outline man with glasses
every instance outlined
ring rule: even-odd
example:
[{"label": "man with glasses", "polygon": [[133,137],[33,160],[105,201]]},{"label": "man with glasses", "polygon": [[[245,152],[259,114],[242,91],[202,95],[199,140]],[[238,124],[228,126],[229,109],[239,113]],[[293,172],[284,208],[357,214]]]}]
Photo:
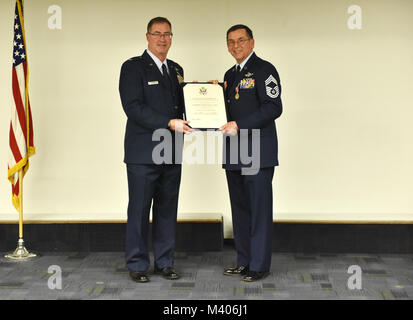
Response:
[{"label": "man with glasses", "polygon": [[[171,23],[165,18],[157,16],[148,23],[146,36],[148,47],[141,56],[132,58],[123,63],[121,70],[119,88],[122,105],[127,117],[127,121],[124,144],[125,155],[124,160],[127,166],[129,196],[125,254],[126,264],[132,279],[137,282],[149,282],[148,271],[150,264],[148,249],[148,237],[150,209],[152,203],[152,240],[154,256],[154,272],[170,280],[178,279],[179,275],[174,268],[174,250],[178,200],[181,175],[181,163],[179,155],[182,151],[183,141],[182,133],[186,133],[191,131],[187,121],[182,120],[183,110],[183,93],[180,84],[183,80],[183,67],[166,58],[172,41]],[[158,129],[172,132],[169,146],[172,151],[172,160],[160,164],[152,158],[154,149],[160,141],[153,138],[153,132]]]},{"label": "man with glasses", "polygon": [[[252,31],[246,25],[236,25],[227,30],[227,45],[229,53],[235,58],[236,64],[225,73],[224,83],[228,123],[220,128],[225,135],[237,137],[238,145],[236,157],[238,161],[232,161],[233,155],[229,154],[234,150],[230,147],[231,139],[225,138],[225,160],[223,167],[226,171],[232,214],[234,239],[237,255],[237,267],[224,270],[224,275],[243,275],[243,281],[248,282],[260,280],[269,274],[272,254],[273,202],[272,180],[274,173],[274,169],[278,164],[278,146],[275,120],[282,114],[281,87],[278,72],[272,64],[258,57],[254,52],[254,41]],[[259,170],[248,171],[248,166],[242,162],[242,146],[248,146],[248,154],[254,149],[254,142],[259,148]],[[253,139],[254,128],[259,130],[258,139]]]}]

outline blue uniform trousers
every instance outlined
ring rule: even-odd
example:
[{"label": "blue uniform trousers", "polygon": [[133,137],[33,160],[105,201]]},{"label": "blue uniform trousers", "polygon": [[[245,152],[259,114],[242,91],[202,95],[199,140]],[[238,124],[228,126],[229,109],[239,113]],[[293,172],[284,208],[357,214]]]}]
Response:
[{"label": "blue uniform trousers", "polygon": [[173,266],[174,260],[175,231],[176,227],[178,201],[179,189],[181,177],[181,164],[164,165],[144,164],[127,164],[127,170],[129,193],[128,216],[126,238],[126,266],[131,271],[147,271],[150,265],[150,261],[148,249],[148,236],[150,209],[152,203],[152,241],[155,265],[160,268]]},{"label": "blue uniform trousers", "polygon": [[258,174],[254,175],[242,175],[240,170],[226,170],[227,181],[228,185],[232,212],[234,239],[237,255],[237,266],[249,266],[250,271],[269,271],[271,266],[272,244],[273,216],[273,202],[272,181],[274,173],[274,167],[261,168]]}]

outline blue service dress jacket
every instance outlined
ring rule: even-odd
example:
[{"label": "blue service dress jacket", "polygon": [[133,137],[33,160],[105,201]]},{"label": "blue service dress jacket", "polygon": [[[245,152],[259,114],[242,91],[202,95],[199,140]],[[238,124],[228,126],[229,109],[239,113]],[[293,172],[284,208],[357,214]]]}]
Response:
[{"label": "blue service dress jacket", "polygon": [[[167,59],[170,82],[165,79],[149,54],[145,51],[141,56],[134,57],[124,62],[121,68],[119,87],[122,105],[127,117],[127,122],[125,135],[124,148],[125,153],[124,158],[124,163],[143,164],[153,164],[152,151],[161,141],[153,140],[153,134],[156,129],[168,129],[168,124],[171,119],[182,119],[184,107],[182,86],[180,84],[183,80],[183,70],[181,66],[172,60]],[[182,144],[175,141],[177,134],[171,131],[172,141],[172,151],[176,146],[182,149]],[[179,149],[177,153],[172,152],[172,163],[175,163],[175,154],[180,154]],[[178,135],[181,141],[183,135]]]},{"label": "blue service dress jacket", "polygon": [[[245,156],[242,160],[240,156],[241,149],[248,144],[248,154],[251,155],[252,149],[253,138],[252,129],[259,129],[259,161],[259,168],[264,168],[278,165],[278,141],[275,121],[282,113],[281,88],[280,79],[276,68],[270,63],[260,58],[254,53],[253,53],[241,71],[237,73],[235,66],[231,68],[225,73],[224,80],[224,84],[226,104],[227,120],[236,122],[240,130],[236,137],[238,145],[238,149],[231,149],[230,145],[231,138],[226,138],[224,142],[224,151],[223,168],[229,170],[239,170],[242,168],[250,167],[252,163],[245,163]],[[231,150],[237,151],[236,161],[231,161]]]}]

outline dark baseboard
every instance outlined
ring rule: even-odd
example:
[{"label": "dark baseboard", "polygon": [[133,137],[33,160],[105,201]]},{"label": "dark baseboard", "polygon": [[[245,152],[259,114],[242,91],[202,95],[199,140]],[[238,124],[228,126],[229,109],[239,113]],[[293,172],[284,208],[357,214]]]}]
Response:
[{"label": "dark baseboard", "polygon": [[[413,253],[413,224],[334,224],[274,223],[273,242],[273,252],[318,253]],[[28,249],[34,252],[73,252],[124,251],[126,224],[122,223],[33,223],[24,225],[24,239]],[[213,221],[211,222],[178,222],[176,234],[176,251],[189,252],[222,251],[224,245],[223,226],[222,221]],[[18,224],[4,224],[0,225],[0,252],[8,252],[14,250],[17,244],[18,232]],[[226,244],[233,245],[233,241],[225,240]]]},{"label": "dark baseboard", "polygon": [[280,252],[329,253],[413,253],[413,224],[283,224],[274,224],[273,241],[273,251]]},{"label": "dark baseboard", "polygon": [[[126,223],[51,223],[43,224],[40,223],[36,224],[25,224],[23,237],[28,250],[35,252],[56,252],[54,251],[67,252],[75,251],[84,252],[97,252],[124,251],[125,245]],[[177,223],[175,250],[185,252],[221,251],[223,247],[223,225],[222,221],[214,222],[189,222]],[[0,251],[11,251],[15,249],[17,245],[18,235],[18,224],[0,224]],[[152,250],[151,241],[148,241],[149,250]],[[148,238],[151,239],[151,224]]]}]

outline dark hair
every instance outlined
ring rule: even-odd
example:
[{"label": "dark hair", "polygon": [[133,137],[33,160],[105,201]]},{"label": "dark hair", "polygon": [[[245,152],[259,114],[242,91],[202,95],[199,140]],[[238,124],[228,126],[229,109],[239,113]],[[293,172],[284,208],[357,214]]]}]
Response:
[{"label": "dark hair", "polygon": [[152,19],[151,19],[148,24],[147,27],[147,32],[149,33],[151,29],[153,24],[158,23],[166,23],[170,26],[171,30],[172,28],[170,21],[166,18],[162,17],[156,17]]},{"label": "dark hair", "polygon": [[253,39],[253,35],[252,31],[248,26],[240,24],[238,24],[229,28],[226,35],[227,40],[228,38],[229,33],[239,29],[244,29],[248,35],[249,37],[249,38]]}]

